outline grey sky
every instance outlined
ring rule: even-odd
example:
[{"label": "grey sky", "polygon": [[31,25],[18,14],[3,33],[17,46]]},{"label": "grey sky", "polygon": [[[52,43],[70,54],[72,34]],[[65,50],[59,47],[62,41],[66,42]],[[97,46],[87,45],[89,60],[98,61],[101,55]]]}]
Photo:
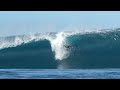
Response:
[{"label": "grey sky", "polygon": [[116,27],[116,28],[120,26],[120,12],[118,11],[110,11],[112,12],[104,11],[28,11],[0,11],[0,37],[2,36],[6,36],[19,34],[36,33],[44,32],[59,31],[64,31],[65,29],[65,28],[69,27],[70,30],[73,27],[102,27],[111,28]]}]

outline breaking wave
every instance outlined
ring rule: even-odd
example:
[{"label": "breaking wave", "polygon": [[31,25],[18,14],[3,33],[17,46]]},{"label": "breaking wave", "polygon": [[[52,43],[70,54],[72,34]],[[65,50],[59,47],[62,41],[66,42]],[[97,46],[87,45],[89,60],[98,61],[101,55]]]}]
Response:
[{"label": "breaking wave", "polygon": [[[83,30],[71,32],[70,31],[66,32],[59,32],[41,33],[37,34],[21,35],[15,36],[1,37],[0,40],[0,59],[3,60],[9,59],[16,60],[15,56],[16,57],[20,57],[22,59],[25,57],[31,60],[33,59],[31,58],[35,59],[35,57],[43,60],[47,58],[48,59],[54,60],[54,62],[59,62],[67,66],[65,63],[71,61],[72,63],[76,61],[80,68],[80,62],[82,65],[82,59],[84,62],[88,60],[88,59],[97,60],[100,58],[102,59],[101,62],[103,59],[107,59],[111,60],[110,62],[120,59],[120,30],[118,27],[117,29],[113,29],[95,30]],[[111,55],[115,58],[113,59],[108,57],[111,57]],[[71,65],[72,68],[76,67]],[[78,67],[75,62],[74,66],[75,65]],[[100,66],[97,63],[95,66],[97,65]],[[68,67],[70,65],[69,63]]]}]

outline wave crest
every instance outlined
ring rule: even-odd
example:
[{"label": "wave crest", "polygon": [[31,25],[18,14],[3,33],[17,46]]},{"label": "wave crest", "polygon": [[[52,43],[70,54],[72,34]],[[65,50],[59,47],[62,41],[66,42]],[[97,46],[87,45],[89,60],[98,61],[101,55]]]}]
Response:
[{"label": "wave crest", "polygon": [[[72,32],[63,32],[53,33],[37,34],[21,35],[17,36],[3,37],[0,38],[0,49],[8,48],[13,47],[14,47],[25,44],[32,42],[35,42],[43,40],[48,40],[50,42],[52,51],[53,51],[55,55],[55,59],[58,60],[62,60],[68,58],[71,52],[70,53],[71,49],[72,48],[67,48],[65,47],[73,45],[70,43],[72,42],[74,43],[77,42],[77,40],[81,40],[83,38],[80,36],[88,34],[89,35],[91,36],[89,37],[95,36],[96,38],[98,36],[101,35],[103,36],[100,36],[105,38],[108,37],[109,39],[109,35],[111,38],[112,36],[115,41],[118,40],[119,36],[118,38],[118,35],[115,34],[114,36],[109,34],[111,33],[110,32],[116,33],[114,32],[117,32],[117,34],[120,30],[120,29],[111,29],[109,30],[84,30]],[[95,35],[94,34],[98,35],[97,36],[96,37]],[[76,37],[79,36],[78,38]],[[69,38],[72,37],[71,39]],[[91,46],[90,44],[89,47]],[[88,36],[86,37],[88,38]]]}]

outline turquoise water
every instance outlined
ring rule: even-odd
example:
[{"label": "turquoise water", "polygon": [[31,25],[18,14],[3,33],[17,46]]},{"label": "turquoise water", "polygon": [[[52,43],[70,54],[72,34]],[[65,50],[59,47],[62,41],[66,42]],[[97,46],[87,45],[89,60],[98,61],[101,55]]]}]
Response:
[{"label": "turquoise water", "polygon": [[68,32],[46,33],[42,34],[24,35],[19,36],[1,37],[0,40],[0,69],[93,69],[112,68],[120,68],[120,29],[112,29],[110,30],[97,31],[85,32]]},{"label": "turquoise water", "polygon": [[60,32],[52,33],[54,32],[37,34],[27,35],[12,36],[4,37],[0,37],[0,79],[120,79],[120,28],[116,29],[105,30],[95,31],[89,31],[83,32],[85,31],[75,32]]}]

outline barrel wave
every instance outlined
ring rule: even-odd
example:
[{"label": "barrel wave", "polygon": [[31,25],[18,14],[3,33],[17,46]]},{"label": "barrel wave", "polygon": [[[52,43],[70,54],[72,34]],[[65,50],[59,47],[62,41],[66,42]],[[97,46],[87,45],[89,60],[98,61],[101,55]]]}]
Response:
[{"label": "barrel wave", "polygon": [[59,32],[41,33],[37,34],[21,35],[15,36],[1,37],[0,40],[0,68],[8,68],[33,69],[72,69],[87,68],[85,69],[94,68],[120,68],[120,30],[118,27],[117,29],[113,29],[95,30],[85,30],[70,32]]}]

